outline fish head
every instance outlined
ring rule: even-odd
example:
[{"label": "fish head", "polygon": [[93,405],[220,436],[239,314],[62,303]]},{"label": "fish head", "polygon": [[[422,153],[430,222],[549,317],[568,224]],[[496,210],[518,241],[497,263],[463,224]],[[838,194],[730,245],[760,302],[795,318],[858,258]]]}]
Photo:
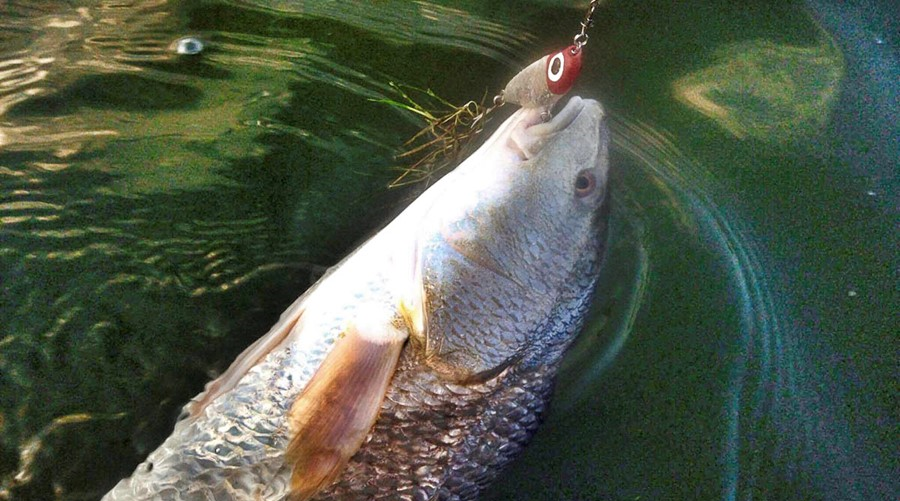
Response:
[{"label": "fish head", "polygon": [[598,102],[573,96],[549,122],[542,119],[541,110],[525,108],[514,113],[476,153],[435,185],[423,227],[421,258],[425,327],[418,341],[428,363],[441,374],[456,380],[484,379],[519,360],[551,352],[556,354],[569,344],[586,313],[603,254],[606,233],[609,135],[603,108]]}]

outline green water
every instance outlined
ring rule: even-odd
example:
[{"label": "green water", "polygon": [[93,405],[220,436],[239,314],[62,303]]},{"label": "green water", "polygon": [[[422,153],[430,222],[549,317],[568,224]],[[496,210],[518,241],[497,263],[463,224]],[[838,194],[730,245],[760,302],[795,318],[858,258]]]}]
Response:
[{"label": "green water", "polygon": [[[269,326],[308,285],[400,207],[412,192],[385,188],[397,174],[392,156],[418,126],[413,118],[371,100],[390,95],[389,81],[429,88],[457,103],[496,92],[519,67],[568,42],[585,2],[350,2],[257,1],[209,2],[21,2],[0,7],[0,499],[97,499],[168,435],[181,406]],[[598,12],[577,94],[602,100],[612,116],[615,147],[611,246],[594,317],[566,361],[553,411],[529,450],[486,495],[486,499],[898,499],[898,432],[898,134],[897,22],[888,2],[698,2],[609,2]],[[182,36],[197,36],[207,44],[199,56],[178,56],[171,45]]]}]

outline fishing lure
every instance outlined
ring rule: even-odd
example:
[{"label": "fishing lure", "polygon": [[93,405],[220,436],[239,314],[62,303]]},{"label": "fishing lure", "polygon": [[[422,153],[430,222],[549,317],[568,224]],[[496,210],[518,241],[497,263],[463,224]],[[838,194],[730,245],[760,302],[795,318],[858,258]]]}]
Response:
[{"label": "fishing lure", "polygon": [[[514,76],[488,107],[473,100],[460,107],[450,106],[450,111],[442,115],[432,114],[422,109],[405,94],[400,94],[413,106],[403,105],[407,109],[415,108],[417,113],[426,118],[428,124],[404,144],[405,151],[396,157],[408,164],[400,176],[391,183],[391,187],[400,186],[428,178],[434,173],[448,168],[453,165],[471,149],[472,139],[482,131],[490,114],[495,110],[508,103],[526,108],[540,109],[545,120],[550,120],[552,106],[572,89],[582,69],[583,49],[588,41],[587,29],[593,26],[595,14],[601,0],[591,0],[579,32],[574,36],[572,45],[538,59]],[[435,97],[431,92],[427,90],[428,96]]]},{"label": "fishing lure", "polygon": [[564,49],[552,54],[543,57],[534,62],[511,79],[500,95],[502,102],[515,104],[525,108],[542,108],[549,109],[572,88],[581,70],[583,52],[579,46],[572,45]]}]

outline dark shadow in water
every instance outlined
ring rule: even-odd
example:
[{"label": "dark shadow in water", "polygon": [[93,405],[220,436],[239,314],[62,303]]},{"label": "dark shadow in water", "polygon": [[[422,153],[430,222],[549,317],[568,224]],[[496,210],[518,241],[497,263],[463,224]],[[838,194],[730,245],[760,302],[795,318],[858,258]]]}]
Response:
[{"label": "dark shadow in water", "polygon": [[24,102],[14,107],[8,112],[7,117],[12,119],[33,116],[61,116],[73,114],[83,107],[99,109],[119,110],[125,112],[131,112],[185,108],[192,106],[200,99],[203,91],[190,85],[163,82],[132,74],[110,74],[85,76],[58,92],[48,96],[35,98]]},{"label": "dark shadow in water", "polygon": [[201,54],[197,55],[187,55],[181,56],[170,62],[150,62],[139,65],[141,67],[153,71],[174,75],[183,75],[192,79],[227,79],[233,76],[233,72],[229,70],[208,61],[209,57],[217,55],[218,50],[214,47],[205,48]]}]

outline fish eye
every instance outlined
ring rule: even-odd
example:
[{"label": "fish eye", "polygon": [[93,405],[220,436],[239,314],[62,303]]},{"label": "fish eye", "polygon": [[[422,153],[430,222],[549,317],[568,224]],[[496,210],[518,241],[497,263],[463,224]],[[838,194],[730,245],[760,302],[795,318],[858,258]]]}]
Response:
[{"label": "fish eye", "polygon": [[596,189],[596,178],[592,172],[588,170],[583,170],[577,174],[575,181],[575,195],[580,198],[590,195]]}]

